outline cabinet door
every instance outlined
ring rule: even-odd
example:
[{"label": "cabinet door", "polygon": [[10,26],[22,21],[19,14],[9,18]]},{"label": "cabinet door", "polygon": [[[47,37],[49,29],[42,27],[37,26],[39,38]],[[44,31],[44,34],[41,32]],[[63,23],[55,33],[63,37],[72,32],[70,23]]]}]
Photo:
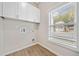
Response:
[{"label": "cabinet door", "polygon": [[3,21],[0,17],[0,56],[2,54],[4,49],[3,48]]},{"label": "cabinet door", "polygon": [[28,3],[24,3],[22,2],[18,4],[19,8],[18,10],[19,12],[18,11],[19,19],[29,21],[31,21],[31,16],[29,19],[29,13],[30,15],[29,11],[30,13],[30,8],[29,10],[30,7]]},{"label": "cabinet door", "polygon": [[38,8],[34,8],[34,13],[35,11],[34,15],[35,19],[34,18],[34,22],[40,23],[40,10]]},{"label": "cabinet door", "polygon": [[17,7],[18,7],[16,2],[4,2],[3,5],[3,16],[6,17],[13,18],[17,18]]},{"label": "cabinet door", "polygon": [[29,13],[29,17],[30,19],[30,16],[34,23],[35,22],[39,22],[40,16],[40,10],[37,8],[31,5],[30,4],[29,10],[30,8]]},{"label": "cabinet door", "polygon": [[0,2],[0,16],[2,16],[2,2]]},{"label": "cabinet door", "polygon": [[33,5],[29,4],[29,19],[31,19],[31,21],[35,22],[39,22],[40,13],[38,8],[34,7]]},{"label": "cabinet door", "polygon": [[19,19],[20,19],[33,22],[39,22],[39,17],[40,13],[39,15],[39,9],[27,3],[19,3],[19,11],[18,16],[19,14]]}]

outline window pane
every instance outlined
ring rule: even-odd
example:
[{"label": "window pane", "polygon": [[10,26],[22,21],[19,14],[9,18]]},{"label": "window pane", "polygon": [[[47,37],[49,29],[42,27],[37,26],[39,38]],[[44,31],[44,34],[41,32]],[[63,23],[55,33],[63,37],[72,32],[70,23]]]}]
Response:
[{"label": "window pane", "polygon": [[59,8],[55,9],[51,11],[50,12],[49,28],[49,40],[54,41],[52,42],[59,43],[60,44],[69,46],[77,48],[77,27],[76,20],[78,20],[74,17],[76,16],[75,13],[75,4],[74,3],[70,3],[68,4],[67,4],[63,6],[62,6]]},{"label": "window pane", "polygon": [[67,5],[67,6],[59,9],[53,12],[52,13],[52,17],[51,15],[52,19],[51,22],[53,19],[54,29],[53,27],[54,32],[73,32],[74,30],[74,18],[75,20],[74,16],[75,12],[74,14],[75,9],[73,5]]}]

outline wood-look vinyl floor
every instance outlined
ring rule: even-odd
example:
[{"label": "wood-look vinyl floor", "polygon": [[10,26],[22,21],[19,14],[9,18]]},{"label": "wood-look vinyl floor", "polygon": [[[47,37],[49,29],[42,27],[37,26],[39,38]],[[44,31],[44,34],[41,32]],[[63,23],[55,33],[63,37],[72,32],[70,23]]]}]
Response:
[{"label": "wood-look vinyl floor", "polygon": [[13,53],[6,56],[56,56],[56,55],[45,48],[41,46],[38,44],[35,45],[24,49],[23,49]]}]

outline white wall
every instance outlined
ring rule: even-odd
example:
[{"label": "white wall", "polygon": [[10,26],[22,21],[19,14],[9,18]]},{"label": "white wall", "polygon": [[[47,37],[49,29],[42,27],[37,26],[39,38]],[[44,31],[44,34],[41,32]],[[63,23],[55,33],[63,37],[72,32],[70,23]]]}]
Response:
[{"label": "white wall", "polygon": [[[32,42],[33,37],[34,38],[36,39],[38,38],[34,36],[38,35],[36,34],[37,32],[37,27],[35,23],[33,23],[21,21],[16,20],[12,19],[4,19],[3,22],[1,18],[0,20],[0,52],[1,54],[0,55],[10,53],[8,52],[16,51],[16,50],[24,47],[28,45],[30,45],[36,42],[38,40],[36,40]],[[27,30],[24,32],[22,32],[22,28],[25,28]],[[2,29],[2,27],[3,27],[3,28]],[[3,31],[3,32],[2,33],[2,31]],[[32,33],[32,31],[33,31],[33,32]],[[1,45],[1,43],[2,43],[2,44]]]},{"label": "white wall", "polygon": [[63,3],[59,2],[61,3],[57,2],[52,3],[54,2],[47,2],[49,3],[43,2],[42,3],[41,2],[39,6],[40,10],[41,13],[40,14],[40,19],[41,19],[40,23],[39,32],[39,42],[44,45],[51,49],[53,51],[58,55],[66,55],[64,56],[69,55],[79,55],[79,53],[75,52],[71,50],[57,45],[52,42],[48,41],[48,23],[49,17],[48,16],[49,10],[59,7],[59,6],[64,4],[66,3]]}]

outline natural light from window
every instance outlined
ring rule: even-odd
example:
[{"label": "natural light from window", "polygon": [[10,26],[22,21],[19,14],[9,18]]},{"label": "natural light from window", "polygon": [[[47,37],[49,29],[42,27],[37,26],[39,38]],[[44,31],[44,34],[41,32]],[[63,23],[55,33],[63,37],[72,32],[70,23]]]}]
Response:
[{"label": "natural light from window", "polygon": [[71,47],[77,48],[77,27],[75,13],[76,7],[75,9],[75,4],[73,3],[69,3],[67,4],[66,4],[58,8],[51,10],[49,14],[49,40],[50,40],[61,45],[63,45]]}]

